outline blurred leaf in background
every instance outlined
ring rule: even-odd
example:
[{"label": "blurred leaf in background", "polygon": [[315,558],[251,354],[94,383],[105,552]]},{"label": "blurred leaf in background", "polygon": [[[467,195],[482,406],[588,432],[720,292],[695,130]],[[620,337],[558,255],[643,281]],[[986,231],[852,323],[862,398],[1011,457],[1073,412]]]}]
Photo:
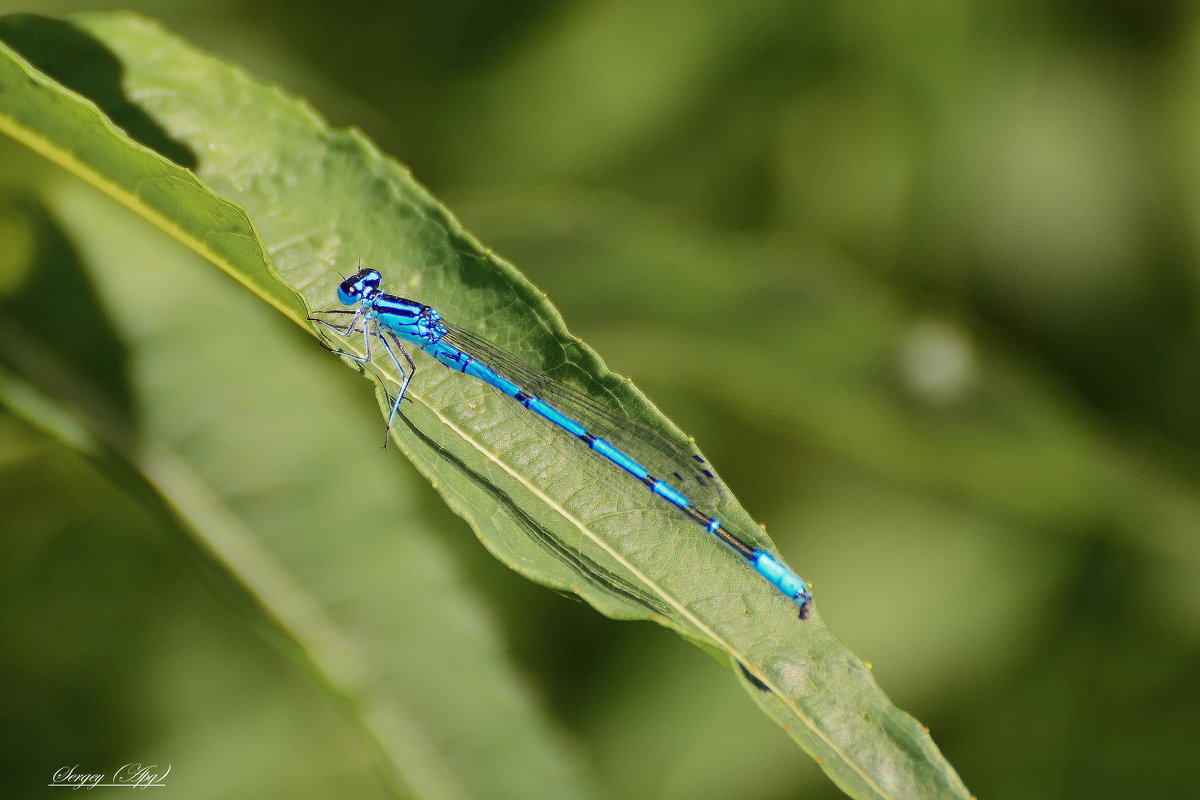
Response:
[{"label": "blurred leaf in background", "polygon": [[[931,726],[944,752],[979,797],[1186,797],[1200,781],[1192,750],[1200,737],[1200,491],[1200,351],[1196,219],[1200,197],[1200,17],[1183,3],[938,3],[869,9],[853,3],[737,2],[427,3],[383,11],[374,3],[160,3],[125,4],[309,98],[336,123],[360,125],[454,208],[469,228],[544,287],[575,330],[697,437],[732,487],[806,576],[815,577],[823,614],[856,651],[868,656],[895,700]],[[4,701],[7,774],[46,751],[117,760],[137,748],[208,755],[213,773],[231,767],[229,792],[290,790],[286,775],[317,797],[385,792],[337,710],[210,592],[127,491],[24,423],[3,419],[4,612],[7,684],[42,688]],[[612,797],[838,797],[838,793],[708,660],[653,630],[618,626],[502,571],[415,478],[411,500],[460,563],[465,582],[507,599],[496,607],[514,654]],[[77,251],[84,263],[153,258],[100,207],[87,206],[31,154],[2,142],[4,264],[18,266],[22,247]],[[121,332],[88,341],[92,377],[118,409],[129,404],[129,375],[170,375],[171,365],[131,366]],[[250,442],[278,423],[200,403],[173,418],[197,447],[233,418]],[[368,403],[360,383],[318,364],[332,416]],[[378,456],[368,412],[360,431],[332,437],[347,464]],[[114,329],[112,298],[68,315]],[[139,632],[123,650],[104,648],[119,620]],[[103,7],[47,0],[39,14]],[[21,314],[48,298],[5,298]],[[260,450],[287,465],[286,439]],[[268,410],[285,395],[264,375]],[[391,487],[407,468],[386,458]],[[222,785],[197,781],[195,794],[219,794]],[[44,584],[48,563],[68,567]]]}]

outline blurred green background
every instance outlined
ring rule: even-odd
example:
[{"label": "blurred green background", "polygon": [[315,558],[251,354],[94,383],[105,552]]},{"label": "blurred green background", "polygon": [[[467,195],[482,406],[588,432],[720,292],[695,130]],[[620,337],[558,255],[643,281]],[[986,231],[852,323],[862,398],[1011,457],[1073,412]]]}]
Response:
[{"label": "blurred green background", "polygon": [[[1200,13],[1180,1],[816,3],[658,0],[577,2],[310,3],[144,1],[123,4],[304,97],[336,124],[359,126],[443,199],[473,233],[544,288],[574,331],[697,439],[745,506],[765,523],[790,563],[813,582],[826,623],[867,661],[897,704],[922,720],[972,791],[984,798],[1187,797],[1200,785],[1200,355]],[[13,416],[0,416],[0,775],[0,794],[20,796],[64,763],[122,763],[137,754],[177,765],[171,796],[383,796],[385,790],[355,732],[227,586],[187,555],[130,487]],[[513,663],[604,794],[619,798],[836,797],[841,795],[714,661],[652,625],[616,624],[521,579],[493,561],[396,452],[380,468],[452,552],[463,581],[478,585]],[[0,226],[5,252],[52,248],[96,274],[136,259],[188,260],[179,247],[11,142],[0,143],[0,183],[8,216],[37,223]],[[377,421],[367,386],[278,319],[260,330],[360,418],[337,458],[379,464]],[[205,425],[240,426],[252,438],[295,415],[283,384],[263,378],[256,415],[242,398],[166,419],[197,444]],[[223,319],[252,319],[263,310],[215,271],[207,285]],[[106,386],[138,385],[119,355],[94,342],[87,359]],[[34,7],[0,0],[0,12],[62,13],[106,6],[48,0]],[[3,288],[10,314],[34,314],[39,299]],[[255,467],[268,476],[295,455],[271,445]],[[236,340],[202,362],[213,373],[237,357]],[[120,295],[98,288],[95,305],[121,317]]]}]

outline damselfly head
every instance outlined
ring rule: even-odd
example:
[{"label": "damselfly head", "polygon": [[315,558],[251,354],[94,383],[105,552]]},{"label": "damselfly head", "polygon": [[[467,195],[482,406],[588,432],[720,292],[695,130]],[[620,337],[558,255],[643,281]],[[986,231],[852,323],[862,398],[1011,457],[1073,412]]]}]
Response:
[{"label": "damselfly head", "polygon": [[354,305],[361,301],[369,301],[379,290],[382,279],[381,275],[376,269],[366,268],[340,283],[337,293],[339,300],[345,305]]}]

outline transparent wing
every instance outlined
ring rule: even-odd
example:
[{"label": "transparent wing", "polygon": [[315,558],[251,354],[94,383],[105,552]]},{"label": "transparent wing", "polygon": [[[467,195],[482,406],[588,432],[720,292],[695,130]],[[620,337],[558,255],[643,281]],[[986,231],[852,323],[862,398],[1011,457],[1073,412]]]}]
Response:
[{"label": "transparent wing", "polygon": [[728,496],[728,490],[711,469],[707,461],[694,450],[669,439],[663,434],[617,410],[610,409],[512,355],[493,343],[443,321],[447,331],[445,340],[497,371],[501,375],[580,423],[593,435],[604,438],[646,467],[653,476],[663,479],[685,494],[696,507],[711,512]]}]

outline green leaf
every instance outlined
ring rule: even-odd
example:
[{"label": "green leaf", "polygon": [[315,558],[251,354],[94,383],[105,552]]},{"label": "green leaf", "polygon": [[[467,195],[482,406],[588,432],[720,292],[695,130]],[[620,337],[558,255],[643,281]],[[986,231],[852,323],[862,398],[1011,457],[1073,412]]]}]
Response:
[{"label": "green leaf", "polygon": [[[98,186],[206,256],[298,323],[307,315],[286,289],[296,290],[309,308],[331,308],[337,275],[365,262],[384,271],[388,290],[437,306],[444,316],[588,393],[593,399],[685,442],[681,435],[630,383],[609,372],[592,351],[572,336],[544,295],[468,234],[404,169],[355,131],[332,130],[306,105],[189,46],[139,17],[117,14],[80,16],[67,23],[28,17],[11,18],[0,25],[0,39],[8,43],[0,63],[0,128]],[[750,694],[852,796],[866,798],[967,797],[967,791],[918,722],[891,704],[863,664],[827,631],[820,618],[797,622],[794,608],[730,554],[640,487],[620,480],[582,448],[568,448],[511,402],[480,384],[424,359],[418,365],[396,442],[499,559],[535,581],[578,594],[609,617],[655,620],[730,663]],[[732,498],[717,510],[732,529],[763,547],[771,544]],[[381,362],[366,374],[398,378]]]},{"label": "green leaf", "polygon": [[[349,458],[378,458],[377,420],[345,414],[350,397],[328,378],[332,360],[311,358],[311,342],[294,336],[251,297],[85,186],[60,181],[45,188],[51,212],[23,203],[0,220],[38,231],[31,261],[16,271],[20,282],[0,303],[0,361],[13,365],[12,374],[0,367],[0,401],[96,462],[151,511],[199,546],[207,564],[240,581],[269,624],[287,635],[284,650],[336,699],[347,720],[360,731],[400,796],[525,798],[542,790],[564,798],[594,795],[568,749],[508,664],[484,608],[456,575],[429,519],[420,513],[421,494],[393,459],[365,471],[341,469]],[[120,347],[141,416],[135,421],[109,401],[111,387],[86,377],[88,351],[54,339],[63,322],[52,314],[19,318],[28,296],[57,281],[72,287],[72,297],[95,296],[90,311],[75,303],[79,339]],[[197,743],[189,738],[178,746],[184,771],[171,783],[176,792],[197,786]],[[256,766],[238,775],[252,786],[264,768]],[[53,215],[71,221],[69,234],[54,227]],[[111,322],[99,317],[104,307],[121,309]],[[203,797],[220,788],[206,775]],[[85,265],[67,244],[68,238],[88,257]],[[236,753],[214,758],[235,768]],[[203,730],[214,723],[207,717],[192,726]]]}]

